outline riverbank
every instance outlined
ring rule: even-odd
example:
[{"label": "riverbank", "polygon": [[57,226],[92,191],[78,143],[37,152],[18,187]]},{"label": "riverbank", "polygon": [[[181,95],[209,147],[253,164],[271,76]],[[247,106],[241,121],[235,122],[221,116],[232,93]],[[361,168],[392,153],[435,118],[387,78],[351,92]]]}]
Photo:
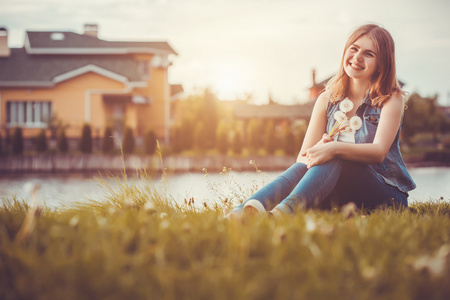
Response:
[{"label": "riverbank", "polygon": [[[0,157],[0,173],[31,173],[88,172],[97,172],[102,171],[115,172],[143,170],[155,172],[161,172],[165,170],[176,173],[181,172],[201,172],[205,169],[212,172],[216,172],[221,170],[225,167],[230,168],[235,171],[246,171],[255,170],[255,165],[260,169],[266,171],[284,170],[294,163],[296,158],[293,156],[254,156],[236,157],[216,155],[214,156],[177,156],[173,155],[164,157],[143,155],[124,155],[81,154],[67,155],[39,154],[37,155],[31,155],[9,156]],[[431,153],[413,157],[405,157],[405,161],[409,167],[450,166],[450,153]],[[253,160],[255,164],[249,164]]]}]

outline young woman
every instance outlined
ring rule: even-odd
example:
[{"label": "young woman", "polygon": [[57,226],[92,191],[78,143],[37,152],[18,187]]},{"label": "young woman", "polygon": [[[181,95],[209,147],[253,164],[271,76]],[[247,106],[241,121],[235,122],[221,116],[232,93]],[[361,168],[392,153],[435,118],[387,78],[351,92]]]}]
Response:
[{"label": "young woman", "polygon": [[235,208],[227,217],[237,217],[243,214],[256,214],[269,212],[275,216],[295,213],[295,209],[322,207],[328,205],[332,202],[340,205],[351,202],[365,209],[372,209],[382,205],[407,207],[408,191],[414,189],[415,185],[404,164],[399,147],[399,138],[404,106],[404,93],[399,86],[396,76],[394,42],[388,31],[377,25],[369,24],[360,27],[351,34],[345,47],[339,71],[328,83],[325,90],[318,98],[315,104],[305,138],[296,163],[273,181],[254,194],[250,199]]}]

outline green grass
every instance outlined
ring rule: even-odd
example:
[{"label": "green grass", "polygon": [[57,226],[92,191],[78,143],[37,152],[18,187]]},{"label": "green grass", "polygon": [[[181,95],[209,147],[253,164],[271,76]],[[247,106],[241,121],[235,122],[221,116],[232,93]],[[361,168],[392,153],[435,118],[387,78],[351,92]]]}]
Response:
[{"label": "green grass", "polygon": [[[414,204],[411,209],[397,211],[392,209],[374,211],[369,215],[359,213],[349,218],[339,211],[306,211],[280,219],[257,218],[243,222],[229,222],[221,217],[230,204],[224,201],[213,206],[193,204],[191,199],[182,205],[175,204],[166,191],[158,191],[146,184],[132,186],[118,179],[118,188],[114,188],[103,182],[104,198],[71,208],[52,210],[44,208],[37,210],[13,196],[0,209],[0,299],[334,299],[448,299],[450,294],[450,206],[448,202],[431,201],[421,204]],[[19,238],[19,230],[31,211],[32,227]]]}]

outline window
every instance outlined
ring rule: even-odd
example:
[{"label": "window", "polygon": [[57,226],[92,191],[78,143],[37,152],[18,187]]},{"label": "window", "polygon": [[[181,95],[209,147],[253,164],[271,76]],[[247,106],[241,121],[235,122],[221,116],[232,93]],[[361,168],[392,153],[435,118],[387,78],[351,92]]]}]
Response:
[{"label": "window", "polygon": [[6,104],[6,122],[8,126],[35,127],[46,127],[52,113],[51,105],[51,101],[8,101]]},{"label": "window", "polygon": [[138,61],[138,67],[139,73],[144,79],[148,79],[150,76],[150,69],[149,62],[147,61]]}]

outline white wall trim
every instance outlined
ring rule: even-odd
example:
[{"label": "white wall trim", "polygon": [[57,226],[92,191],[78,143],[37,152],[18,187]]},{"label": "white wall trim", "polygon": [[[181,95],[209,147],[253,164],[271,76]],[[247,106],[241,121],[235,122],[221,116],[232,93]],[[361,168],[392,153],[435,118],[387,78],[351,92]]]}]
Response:
[{"label": "white wall trim", "polygon": [[54,83],[59,83],[80,75],[90,72],[93,72],[98,74],[109,78],[123,83],[128,83],[128,79],[124,76],[114,72],[105,69],[92,64],[90,64],[77,69],[72,70],[68,72],[54,77],[53,80]]}]

